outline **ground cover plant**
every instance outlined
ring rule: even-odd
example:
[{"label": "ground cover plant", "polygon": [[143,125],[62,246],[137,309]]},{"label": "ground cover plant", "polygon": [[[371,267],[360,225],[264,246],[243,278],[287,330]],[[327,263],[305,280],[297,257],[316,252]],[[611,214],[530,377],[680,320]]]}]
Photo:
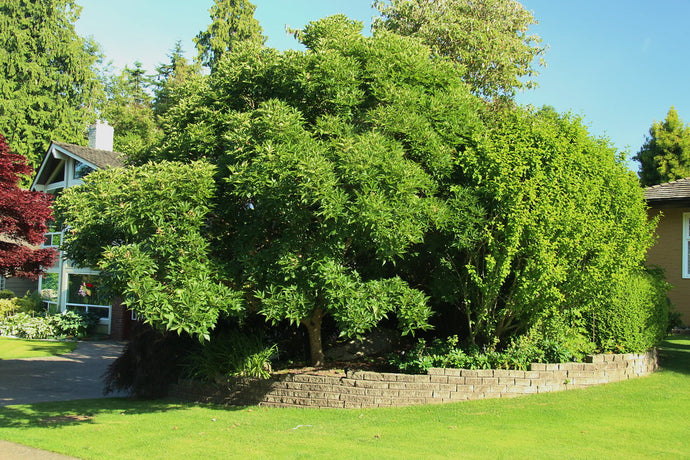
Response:
[{"label": "ground cover plant", "polygon": [[149,402],[109,399],[15,406],[0,408],[0,438],[84,458],[106,458],[121,459],[159,456],[162,444],[168,458],[292,458],[296,457],[331,458],[336,455],[352,458],[399,458],[401,452],[412,458],[679,458],[687,456],[686,414],[690,408],[690,336],[675,336],[664,342],[661,353],[663,370],[647,377],[585,389],[507,399],[498,399],[441,405],[361,410],[273,409],[257,407],[238,407],[226,408],[177,403],[165,400]]},{"label": "ground cover plant", "polygon": [[0,360],[5,359],[34,358],[39,357],[54,356],[68,353],[76,349],[77,343],[72,341],[68,342],[60,341],[29,340],[13,338],[0,337]]},{"label": "ground cover plant", "polygon": [[32,314],[21,312],[0,318],[0,335],[31,339],[64,338],[84,338],[93,332],[98,323],[99,319],[96,314],[71,311],[66,311],[58,314],[47,314],[43,312],[39,314]]}]

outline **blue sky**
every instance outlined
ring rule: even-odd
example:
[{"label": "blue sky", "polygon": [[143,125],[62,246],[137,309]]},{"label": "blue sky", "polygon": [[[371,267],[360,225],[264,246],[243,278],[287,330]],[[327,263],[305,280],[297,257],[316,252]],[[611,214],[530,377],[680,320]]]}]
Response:
[{"label": "blue sky", "polygon": [[[690,122],[690,58],[690,34],[687,22],[690,17],[690,0],[522,0],[523,4],[540,22],[530,30],[540,36],[550,47],[545,56],[547,65],[536,79],[540,88],[522,93],[517,98],[521,104],[551,105],[561,112],[569,111],[582,116],[594,135],[608,137],[617,148],[634,154],[640,148],[652,122],[664,119],[669,108],[674,105],[683,121]],[[167,55],[178,39],[190,57],[195,53],[192,38],[210,23],[209,10],[214,0],[76,0],[84,8],[76,30],[82,35],[91,36],[102,45],[105,55],[118,69],[139,59],[149,71],[167,59]],[[253,0],[257,6],[256,15],[268,37],[267,45],[280,49],[295,48],[298,43],[285,33],[285,25],[298,28],[310,21],[339,12],[364,22],[366,32],[375,13],[368,0]]]}]

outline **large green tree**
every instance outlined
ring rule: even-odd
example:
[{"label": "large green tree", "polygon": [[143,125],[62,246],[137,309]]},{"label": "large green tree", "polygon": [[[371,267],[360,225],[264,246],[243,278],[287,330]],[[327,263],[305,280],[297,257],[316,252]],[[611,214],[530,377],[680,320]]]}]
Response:
[{"label": "large green tree", "polygon": [[199,61],[213,71],[224,54],[233,50],[238,43],[245,41],[250,41],[262,45],[266,39],[259,23],[254,17],[256,6],[248,0],[216,0],[210,10],[211,23],[206,30],[199,33],[194,40],[199,54]]},{"label": "large green tree", "polygon": [[388,0],[377,0],[373,3],[382,15],[374,21],[373,29],[378,30],[388,30],[404,36],[418,37],[436,53],[460,65],[463,72],[463,80],[470,85],[476,94],[486,97],[506,96],[512,97],[517,89],[534,86],[533,81],[523,79],[535,76],[534,61],[544,53],[540,37],[528,34],[529,26],[536,23],[534,17],[517,0]]},{"label": "large green tree", "polygon": [[114,139],[114,150],[125,153],[132,158],[137,158],[159,140],[161,132],[153,108],[153,99],[150,93],[152,83],[151,78],[147,76],[140,62],[135,62],[133,67],[126,66],[120,74],[109,76],[106,86],[107,99],[100,112],[99,116],[113,126],[115,132]]},{"label": "large green tree", "polygon": [[200,65],[189,63],[185,57],[181,42],[178,41],[168,56],[168,62],[160,65],[156,68],[156,73],[154,77],[154,90],[153,109],[155,114],[160,117],[166,113],[168,109],[176,103],[177,99],[177,92],[186,81],[200,75]]},{"label": "large green tree", "polygon": [[281,53],[244,43],[222,60],[203,88],[170,110],[162,158],[185,161],[203,156],[220,165],[222,192],[219,196],[213,247],[238,285],[244,286],[256,309],[272,321],[288,320],[306,327],[311,339],[312,362],[322,363],[321,322],[324,315],[331,315],[346,336],[365,333],[386,316],[395,315],[403,332],[426,326],[430,311],[424,294],[398,277],[393,268],[416,244],[421,244],[429,227],[453,214],[437,195],[439,181],[453,172],[453,156],[479,122],[478,103],[450,64],[431,59],[427,48],[413,40],[383,32],[373,39],[361,36],[361,24],[336,16],[307,25],[301,36],[309,51]]},{"label": "large green tree", "polygon": [[[476,137],[474,145],[456,158],[456,165],[463,174],[458,182],[474,192],[487,218],[469,248],[458,249],[450,243],[434,250],[439,261],[430,268],[433,297],[454,305],[465,319],[464,329],[469,340],[479,345],[506,345],[510,337],[524,333],[535,325],[546,325],[540,318],[547,317],[573,329],[565,335],[582,334],[584,340],[597,341],[595,315],[611,315],[617,301],[613,293],[622,291],[630,279],[639,275],[652,239],[653,224],[648,222],[641,190],[624,161],[607,142],[591,136],[578,118],[559,114],[548,108],[536,112],[517,108],[491,114],[487,122],[488,130]],[[446,229],[446,241],[454,241],[456,235],[464,236],[467,231],[465,222],[458,220]],[[650,305],[646,307],[664,309],[666,305]]]},{"label": "large green tree", "polygon": [[634,158],[640,163],[640,181],[643,186],[650,186],[690,176],[690,127],[681,120],[675,108],[671,107],[668,112],[666,118],[663,122],[655,121],[649,131],[649,135],[644,144]]},{"label": "large green tree", "polygon": [[94,172],[84,179],[84,185],[67,189],[56,202],[56,214],[60,222],[69,224],[70,231],[66,232],[64,249],[69,258],[81,265],[100,269],[107,288],[114,294],[122,296],[125,305],[137,313],[141,319],[162,332],[185,333],[206,341],[222,315],[241,315],[243,308],[237,292],[221,282],[217,270],[209,259],[209,241],[204,237],[215,188],[213,166],[203,162],[185,164],[161,162],[126,169],[116,168]]},{"label": "large green tree", "polygon": [[100,83],[94,70],[98,57],[98,48],[94,42],[79,37],[75,31],[74,25],[79,16],[80,8],[73,0],[27,0],[23,1],[5,1],[0,4],[0,101],[0,132],[4,133],[13,151],[26,157],[31,165],[36,166],[51,139],[81,143],[88,123],[95,115],[94,109],[102,95]]}]

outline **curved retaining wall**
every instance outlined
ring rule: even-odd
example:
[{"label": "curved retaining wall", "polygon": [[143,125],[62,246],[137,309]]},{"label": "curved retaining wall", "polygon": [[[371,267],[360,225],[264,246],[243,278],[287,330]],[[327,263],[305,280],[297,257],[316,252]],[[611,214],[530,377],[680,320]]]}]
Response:
[{"label": "curved retaining wall", "polygon": [[507,397],[583,388],[643,376],[654,372],[658,367],[656,350],[643,354],[605,354],[589,356],[586,363],[531,364],[529,371],[501,370],[430,369],[426,375],[416,375],[359,371],[343,371],[292,373],[277,375],[267,380],[234,379],[223,385],[202,384],[191,381],[183,381],[172,388],[171,396],[183,399],[229,405],[254,405],[288,407],[366,408],[452,402],[477,399]]}]

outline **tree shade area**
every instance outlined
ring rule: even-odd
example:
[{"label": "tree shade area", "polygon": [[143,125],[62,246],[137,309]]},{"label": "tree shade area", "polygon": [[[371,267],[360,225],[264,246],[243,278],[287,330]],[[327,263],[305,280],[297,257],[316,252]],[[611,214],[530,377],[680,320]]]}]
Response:
[{"label": "tree shade area", "polygon": [[33,173],[23,156],[12,153],[4,137],[0,133],[0,276],[18,276],[35,278],[42,273],[44,268],[51,266],[56,252],[51,248],[44,249],[40,247],[47,229],[47,222],[52,218],[51,197],[44,193],[25,190],[19,187],[22,177]]},{"label": "tree shade area", "polygon": [[690,127],[681,120],[675,108],[671,107],[668,112],[666,118],[663,122],[655,121],[650,129],[649,134],[644,144],[634,159],[640,163],[640,181],[643,186],[655,185],[683,178],[690,177]]},{"label": "tree shade area", "polygon": [[[596,349],[636,351],[650,347],[664,335],[667,306],[662,300],[666,286],[642,267],[646,249],[651,243],[653,223],[647,221],[642,192],[635,177],[606,141],[591,137],[579,118],[550,110],[488,105],[464,79],[455,63],[433,52],[419,40],[380,29],[371,38],[361,35],[361,24],[339,15],[312,22],[296,34],[308,50],[279,52],[252,40],[241,41],[226,50],[209,75],[189,79],[176,89],[175,101],[164,114],[162,142],[137,159],[141,166],[92,174],[84,186],[65,193],[58,207],[61,219],[74,230],[65,243],[68,255],[80,263],[99,267],[125,292],[127,305],[160,329],[194,334],[203,339],[228,313],[260,317],[277,326],[288,323],[308,330],[311,362],[324,363],[322,324],[328,318],[342,336],[361,337],[381,322],[398,327],[402,335],[432,330],[439,336],[457,334],[465,345],[490,350],[562,347],[577,355]],[[617,328],[622,318],[630,327]],[[635,279],[635,290],[625,289]]]}]

